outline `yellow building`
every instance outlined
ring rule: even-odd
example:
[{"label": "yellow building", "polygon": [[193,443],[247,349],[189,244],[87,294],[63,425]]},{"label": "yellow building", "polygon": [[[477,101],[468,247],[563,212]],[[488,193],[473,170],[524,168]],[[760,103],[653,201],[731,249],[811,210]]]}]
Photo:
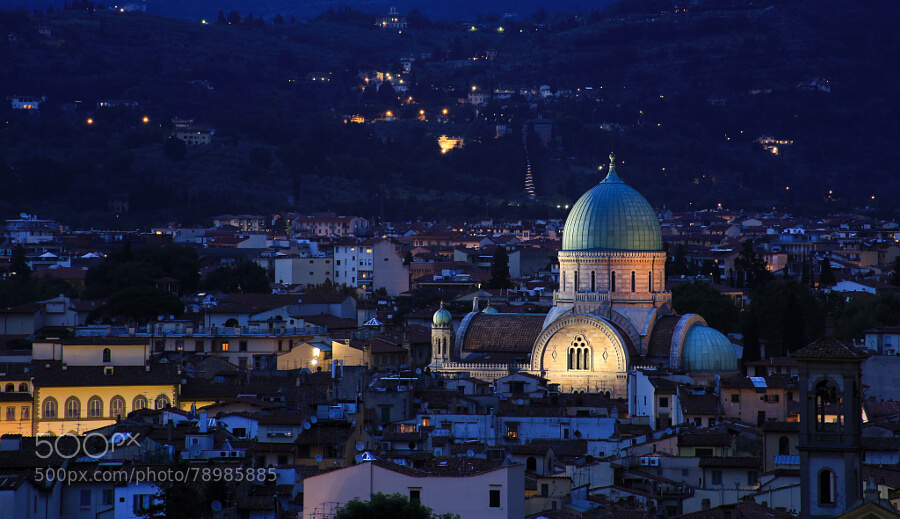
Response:
[{"label": "yellow building", "polygon": [[117,419],[124,418],[132,411],[149,408],[160,409],[170,406],[177,407],[180,382],[180,368],[171,364],[162,364],[142,366],[68,366],[58,361],[39,361],[33,365],[35,389],[34,394],[33,433],[38,435],[74,433],[78,434],[115,423]]},{"label": "yellow building", "polygon": [[10,363],[4,365],[0,373],[0,435],[7,434],[21,434],[25,436],[32,436],[32,397],[30,378],[30,364],[24,363]]},{"label": "yellow building", "polygon": [[170,405],[177,407],[181,376],[179,367],[171,364],[148,364],[150,344],[146,339],[81,338],[68,340],[51,339],[34,344],[31,372],[33,383],[33,410],[30,417],[33,435],[80,433],[115,423],[118,418],[125,418],[131,411],[149,408],[163,408]]}]

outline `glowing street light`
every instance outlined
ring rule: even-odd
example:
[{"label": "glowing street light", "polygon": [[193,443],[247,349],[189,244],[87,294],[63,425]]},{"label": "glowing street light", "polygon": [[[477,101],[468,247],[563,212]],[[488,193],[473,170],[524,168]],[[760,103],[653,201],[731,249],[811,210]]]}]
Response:
[{"label": "glowing street light", "polygon": [[86,122],[87,122],[88,125],[92,125],[94,122],[95,121],[91,118],[88,118]]},{"label": "glowing street light", "polygon": [[149,118],[150,117],[144,116],[142,120],[143,123],[149,123]]}]

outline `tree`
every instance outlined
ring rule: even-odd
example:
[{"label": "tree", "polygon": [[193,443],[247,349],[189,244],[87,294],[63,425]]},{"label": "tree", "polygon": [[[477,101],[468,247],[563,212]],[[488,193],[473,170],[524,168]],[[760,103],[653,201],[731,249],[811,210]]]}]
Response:
[{"label": "tree", "polygon": [[772,275],[766,268],[766,262],[756,253],[752,238],[743,242],[742,251],[735,260],[734,264],[739,276],[744,282],[744,286],[751,288],[756,288],[771,279]]},{"label": "tree", "polygon": [[[191,519],[201,517],[205,517],[213,501],[225,501],[229,493],[228,485],[223,481],[215,481],[203,484],[198,489],[198,485],[185,485],[171,480],[155,483],[159,490],[150,506],[137,513],[138,516],[150,519]],[[169,466],[170,473],[178,472],[188,473],[190,469],[184,461]]]},{"label": "tree", "polygon": [[894,261],[893,271],[892,272],[889,283],[895,286],[900,286],[900,256],[897,256]]},{"label": "tree", "polygon": [[766,356],[785,354],[807,344],[822,335],[824,328],[824,313],[822,307],[809,288],[796,281],[770,281],[755,289],[748,313],[753,317],[753,322],[746,325],[756,327],[760,341],[766,343]]},{"label": "tree", "polygon": [[411,251],[407,251],[405,256],[403,262],[404,265],[408,265],[412,263],[414,260],[414,258]]},{"label": "tree", "polygon": [[687,259],[685,249],[683,245],[679,244],[676,248],[674,255],[667,263],[666,276],[678,277],[691,275],[693,270]]},{"label": "tree", "polygon": [[16,279],[27,280],[31,275],[32,271],[27,262],[27,257],[24,249],[21,245],[17,245],[13,250],[9,272],[10,276]]},{"label": "tree", "polygon": [[223,25],[228,23],[225,15],[223,11],[221,9],[218,14],[217,20],[216,22],[217,24],[221,24]]},{"label": "tree", "polygon": [[273,24],[276,25],[282,25],[286,22],[280,13],[276,14],[276,15],[273,20]]},{"label": "tree", "polygon": [[147,323],[154,319],[159,315],[172,315],[179,317],[184,313],[184,305],[178,297],[167,291],[152,287],[139,286],[127,288],[111,296],[107,302],[92,312],[88,319],[92,321],[108,321],[117,316],[123,316],[128,322]]},{"label": "tree", "polygon": [[187,151],[187,144],[182,140],[173,136],[171,136],[166,139],[164,146],[164,153],[171,159],[177,162],[185,158]]},{"label": "tree", "polygon": [[831,268],[831,263],[828,258],[824,258],[821,263],[821,271],[819,281],[820,286],[833,286],[836,284],[836,280]]},{"label": "tree", "polygon": [[240,16],[238,12],[234,10],[230,11],[227,17],[227,23],[230,24],[237,25],[235,24],[240,24],[241,20]]},{"label": "tree", "polygon": [[695,313],[701,315],[711,327],[725,333],[737,331],[740,325],[740,312],[731,299],[704,282],[678,284],[672,290],[672,299],[673,309],[679,314]]},{"label": "tree", "polygon": [[491,269],[491,277],[486,288],[499,289],[506,289],[512,286],[510,279],[509,264],[509,258],[506,249],[502,246],[498,246],[496,249],[492,258]]},{"label": "tree", "polygon": [[234,266],[221,267],[209,274],[203,284],[207,291],[220,291],[228,293],[271,293],[270,281],[266,270],[253,262],[242,262]]},{"label": "tree", "polygon": [[459,515],[449,514],[435,515],[430,508],[426,507],[419,500],[411,500],[399,493],[387,495],[380,492],[371,495],[370,501],[363,501],[357,498],[339,507],[333,519],[459,519]]}]

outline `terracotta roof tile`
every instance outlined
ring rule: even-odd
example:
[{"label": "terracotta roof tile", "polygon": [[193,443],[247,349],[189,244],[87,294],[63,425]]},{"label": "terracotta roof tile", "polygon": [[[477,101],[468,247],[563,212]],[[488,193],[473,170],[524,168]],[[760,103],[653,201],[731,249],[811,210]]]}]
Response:
[{"label": "terracotta roof tile", "polygon": [[664,316],[657,320],[653,328],[648,347],[648,357],[669,357],[672,337],[680,317],[672,315]]},{"label": "terracotta roof tile", "polygon": [[824,337],[815,341],[803,348],[793,353],[791,356],[796,359],[834,359],[857,360],[863,360],[869,356],[835,337]]},{"label": "terracotta roof tile", "polygon": [[546,316],[541,314],[505,314],[491,315],[479,314],[471,318],[466,329],[462,350],[467,351],[478,351],[511,352],[526,354],[531,353],[535,340],[540,333]]}]

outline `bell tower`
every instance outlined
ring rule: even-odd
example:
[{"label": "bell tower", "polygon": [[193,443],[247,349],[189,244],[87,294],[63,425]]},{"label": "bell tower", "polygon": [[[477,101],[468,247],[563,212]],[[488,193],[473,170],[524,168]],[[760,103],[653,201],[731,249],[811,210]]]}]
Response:
[{"label": "bell tower", "polygon": [[454,338],[454,332],[452,324],[452,316],[449,311],[445,309],[442,301],[440,308],[433,316],[432,333],[432,365],[436,366],[440,366],[449,362],[451,358],[451,350],[453,346]]},{"label": "bell tower", "polygon": [[834,337],[823,337],[791,355],[798,360],[801,411],[799,444],[801,473],[801,519],[821,519],[839,516],[858,505],[863,497],[861,469],[861,433],[862,423],[861,364],[868,356]]}]

